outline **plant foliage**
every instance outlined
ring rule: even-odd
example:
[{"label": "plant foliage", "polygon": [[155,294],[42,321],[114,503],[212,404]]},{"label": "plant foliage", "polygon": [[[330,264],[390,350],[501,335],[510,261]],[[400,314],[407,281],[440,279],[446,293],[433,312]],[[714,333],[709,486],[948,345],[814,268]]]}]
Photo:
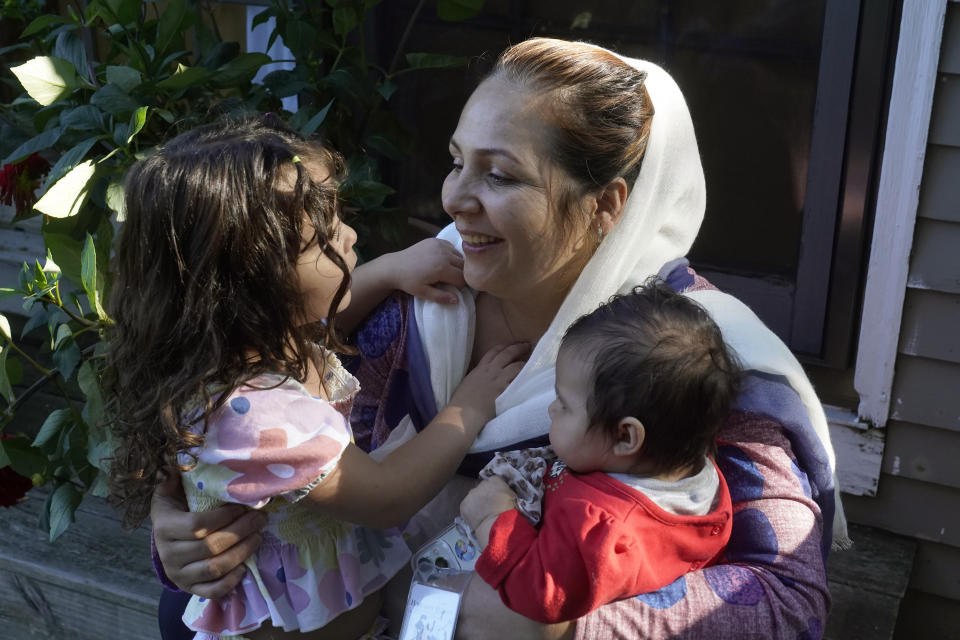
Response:
[{"label": "plant foliage", "polygon": [[[274,60],[262,53],[241,53],[239,43],[223,40],[204,3],[172,0],[163,5],[139,0],[89,0],[82,12],[70,3],[61,14],[40,13],[40,3],[4,0],[0,15],[25,22],[20,41],[0,53],[17,52],[23,59],[2,80],[23,93],[0,107],[0,163],[11,187],[9,202],[17,204],[16,218],[41,216],[46,255],[22,267],[18,281],[0,288],[0,296],[20,299],[27,324],[14,336],[9,319],[0,314],[0,431],[7,426],[41,386],[55,387],[63,400],[32,436],[5,433],[0,445],[0,466],[32,480],[34,486],[51,484],[42,521],[52,541],[66,529],[85,494],[105,495],[104,469],[112,450],[105,424],[105,403],[99,380],[109,318],[105,310],[111,284],[110,257],[116,229],[123,222],[122,183],[127,168],[173,135],[226,114],[282,110],[282,98],[298,96],[299,110],[285,114],[293,127],[308,135],[319,133],[347,158],[349,176],[342,189],[357,218],[361,240],[374,232],[396,238],[406,218],[387,204],[393,189],[381,181],[382,163],[402,160],[412,152],[411,140],[389,108],[390,99],[406,72],[462,65],[461,58],[425,53],[398,52],[387,65],[370,57],[364,24],[379,0],[273,1],[253,20],[255,25],[274,19],[271,41],[280,37],[293,54],[293,68],[272,71],[259,83],[251,82],[262,66]],[[483,0],[439,0],[435,6],[441,19],[460,20],[476,14]],[[25,365],[37,372],[38,380],[18,393]],[[41,335],[41,353],[22,347],[24,337]],[[410,16],[411,24],[425,4],[422,0]]]}]

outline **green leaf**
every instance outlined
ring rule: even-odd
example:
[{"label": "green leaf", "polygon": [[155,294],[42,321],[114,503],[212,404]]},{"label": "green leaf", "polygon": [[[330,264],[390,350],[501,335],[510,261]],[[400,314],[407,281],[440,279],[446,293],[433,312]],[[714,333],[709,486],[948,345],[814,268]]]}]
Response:
[{"label": "green leaf", "polygon": [[35,209],[51,217],[60,218],[70,217],[77,214],[88,196],[88,187],[94,175],[96,168],[93,160],[88,160],[72,168],[66,175],[51,186],[34,206]]},{"label": "green leaf", "polygon": [[45,245],[55,261],[60,267],[63,273],[70,281],[75,283],[80,282],[82,242],[66,233],[53,232],[47,229],[46,225],[42,232]]},{"label": "green leaf", "polygon": [[7,373],[6,364],[11,347],[10,342],[4,344],[0,351],[0,396],[9,404],[13,402],[14,397],[11,382]]},{"label": "green leaf", "polygon": [[5,369],[6,374],[11,385],[17,385],[23,383],[23,371],[22,364],[19,358],[13,357],[8,357],[6,362]]},{"label": "green leaf", "polygon": [[71,483],[67,482],[58,486],[53,492],[49,512],[50,533],[49,538],[51,542],[61,535],[75,519],[75,512],[82,500],[82,496]]},{"label": "green leaf", "polygon": [[35,152],[47,150],[55,144],[59,139],[62,133],[62,128],[56,127],[47,131],[43,132],[24,142],[5,158],[2,162],[3,165],[19,162],[31,154]]},{"label": "green leaf", "polygon": [[298,70],[284,70],[282,69],[273,71],[264,76],[262,81],[264,86],[277,98],[282,98],[295,95],[311,85],[310,81],[303,77],[303,74]]},{"label": "green leaf", "polygon": [[133,113],[129,126],[129,134],[126,143],[129,144],[143,128],[147,120],[148,110],[148,106],[141,106]]},{"label": "green leaf", "polygon": [[168,50],[175,37],[181,32],[181,26],[186,18],[187,8],[185,0],[171,0],[167,5],[162,13],[157,26],[157,37],[155,43],[155,48],[159,55],[164,55]]},{"label": "green leaf", "polygon": [[115,66],[111,65],[106,67],[106,79],[109,84],[115,85],[120,88],[123,92],[128,93],[138,86],[142,83],[142,77],[139,71],[128,66]]},{"label": "green leaf", "polygon": [[485,0],[438,0],[437,12],[439,17],[443,20],[448,21],[461,21],[472,17],[478,14],[481,10]]},{"label": "green leaf", "polygon": [[123,185],[119,182],[112,182],[108,185],[105,198],[107,206],[117,214],[117,220],[121,222],[125,220],[125,215],[124,192]]},{"label": "green leaf", "polygon": [[385,101],[389,101],[390,98],[399,86],[391,80],[385,80],[377,86],[376,91],[382,96]]},{"label": "green leaf", "polygon": [[58,435],[62,427],[71,421],[72,417],[72,410],[65,408],[55,410],[49,414],[40,429],[32,444],[33,447],[41,447],[47,443],[51,438]]},{"label": "green leaf", "polygon": [[287,22],[286,28],[282,34],[284,44],[296,55],[303,57],[306,53],[310,51],[317,39],[318,33],[316,29],[305,21],[299,20],[292,20]]},{"label": "green leaf", "polygon": [[78,73],[80,77],[86,78],[88,75],[88,65],[86,52],[83,43],[73,30],[59,32],[54,49],[54,56],[66,60],[72,64]]},{"label": "green leaf", "polygon": [[374,134],[368,137],[365,144],[370,148],[394,160],[399,160],[403,158],[405,154],[390,140],[386,136]]},{"label": "green leaf", "polygon": [[47,125],[54,117],[59,115],[64,112],[67,105],[63,100],[47,107],[42,107],[36,111],[33,117],[34,126],[34,130],[40,132],[44,131],[48,129]]},{"label": "green leaf", "polygon": [[101,319],[105,319],[107,316],[101,305],[100,296],[97,286],[97,254],[93,238],[88,232],[81,255],[81,274],[82,286],[86,294],[91,307]]},{"label": "green leaf", "polygon": [[48,173],[42,186],[41,193],[45,193],[49,187],[65,175],[77,165],[84,157],[91,148],[98,140],[98,138],[88,138],[73,147],[62,155],[57,161]]},{"label": "green leaf", "polygon": [[105,0],[105,4],[108,6],[113,19],[122,25],[127,25],[138,20],[142,4],[142,0]]},{"label": "green leaf", "polygon": [[268,7],[255,16],[254,17],[251,23],[251,30],[255,29],[259,25],[267,23],[270,19],[276,15],[276,8]]},{"label": "green leaf", "polygon": [[187,67],[178,63],[178,70],[172,75],[156,84],[157,88],[167,91],[178,91],[201,83],[207,80],[212,72],[201,67]]},{"label": "green leaf", "polygon": [[[80,367],[78,374],[78,384],[81,390],[85,395],[87,400],[83,410],[83,418],[93,429],[98,428],[104,413],[104,402],[98,376],[91,361],[87,360]],[[105,433],[104,437],[109,439],[109,433]]]},{"label": "green leaf", "polygon": [[[82,357],[80,350],[69,331],[68,325],[62,324],[58,330],[57,341],[58,346],[52,355],[53,364],[64,380],[68,380],[73,374]],[[65,327],[67,331],[65,336],[62,331]]]},{"label": "green leaf", "polygon": [[78,84],[76,69],[70,62],[59,58],[47,56],[40,56],[10,69],[21,83],[28,95],[43,106],[48,106],[71,92]]},{"label": "green leaf", "polygon": [[10,461],[10,467],[17,473],[26,477],[31,477],[37,474],[44,474],[49,464],[46,454],[39,450],[32,447],[30,439],[20,436],[3,441],[3,447]]},{"label": "green leaf", "polygon": [[0,469],[5,467],[10,466],[11,462],[9,457],[6,452],[2,441],[0,441]]},{"label": "green leaf", "polygon": [[468,57],[439,54],[416,53],[408,53],[405,57],[410,67],[416,69],[441,68],[456,68],[465,66],[468,61]]},{"label": "green leaf", "polygon": [[102,130],[104,126],[103,113],[100,109],[92,105],[83,105],[61,113],[60,119],[60,123],[63,127],[73,129],[79,131]]},{"label": "green leaf", "polygon": [[334,33],[340,36],[344,36],[357,27],[360,23],[360,18],[354,8],[350,6],[333,9],[333,21]]},{"label": "green leaf", "polygon": [[326,117],[334,101],[333,99],[315,115],[299,130],[305,136],[309,136],[313,134],[322,123]]},{"label": "green leaf", "polygon": [[139,105],[117,85],[111,84],[107,84],[96,91],[91,98],[90,103],[108,114],[116,116],[122,116],[135,110]]},{"label": "green leaf", "polygon": [[272,62],[272,58],[265,53],[246,53],[238,56],[226,64],[220,67],[212,77],[214,85],[220,87],[225,87],[248,83],[263,65]]},{"label": "green leaf", "polygon": [[31,315],[21,331],[21,340],[32,331],[39,327],[47,325],[51,311],[42,305],[36,305],[32,311]]},{"label": "green leaf", "polygon": [[68,24],[70,20],[59,15],[51,14],[46,14],[38,17],[31,22],[25,29],[20,36],[20,38],[26,38],[42,31],[55,24]]}]

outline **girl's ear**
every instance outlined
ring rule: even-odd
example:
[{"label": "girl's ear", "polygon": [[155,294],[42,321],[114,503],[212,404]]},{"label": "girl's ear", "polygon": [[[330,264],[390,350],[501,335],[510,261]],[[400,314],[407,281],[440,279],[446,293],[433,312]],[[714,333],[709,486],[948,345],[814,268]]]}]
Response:
[{"label": "girl's ear", "polygon": [[597,204],[595,224],[600,229],[602,236],[606,236],[620,221],[623,214],[628,193],[627,182],[621,177],[617,177],[603,188],[597,196]]},{"label": "girl's ear", "polygon": [[642,423],[634,417],[630,416],[621,419],[617,426],[617,440],[613,448],[614,455],[625,456],[635,456],[641,450],[645,437],[645,429]]}]

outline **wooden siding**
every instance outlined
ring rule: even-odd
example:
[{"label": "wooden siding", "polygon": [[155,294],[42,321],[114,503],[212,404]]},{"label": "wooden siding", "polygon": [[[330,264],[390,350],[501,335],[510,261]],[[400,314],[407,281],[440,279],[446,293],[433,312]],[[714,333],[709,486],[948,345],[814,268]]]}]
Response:
[{"label": "wooden siding", "polygon": [[[920,358],[907,355],[901,353],[897,359],[896,372],[892,394],[893,401],[891,419],[913,422],[956,431],[960,431],[960,367],[954,363],[926,358]],[[957,434],[956,450],[960,453],[960,434]]]},{"label": "wooden siding", "polygon": [[[949,2],[947,10],[910,263],[891,400],[891,411],[876,498],[844,496],[849,519],[918,539],[917,555],[907,595],[902,604],[896,638],[913,638],[923,628],[923,637],[960,637],[960,631],[952,624],[960,619],[960,464],[956,461],[960,452],[960,2]],[[932,630],[928,620],[953,615],[941,631],[952,630],[944,636]]]},{"label": "wooden siding", "polygon": [[960,296],[928,290],[911,289],[907,291],[904,308],[899,352],[906,354],[948,361],[952,363],[960,363]]},{"label": "wooden siding", "polygon": [[954,488],[960,490],[960,464],[958,464],[957,434],[943,429],[905,422],[891,421],[888,426],[882,469],[883,473],[914,479]]},{"label": "wooden siding", "polygon": [[924,181],[921,186],[918,211],[917,216],[922,218],[956,222],[960,222],[960,208],[958,204],[956,180],[960,173],[960,147],[929,145],[925,159],[924,174]]}]

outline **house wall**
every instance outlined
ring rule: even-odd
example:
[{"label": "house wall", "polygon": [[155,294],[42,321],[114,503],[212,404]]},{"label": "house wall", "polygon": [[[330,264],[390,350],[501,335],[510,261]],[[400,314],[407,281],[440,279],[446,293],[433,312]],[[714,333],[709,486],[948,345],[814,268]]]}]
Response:
[{"label": "house wall", "polygon": [[877,497],[844,496],[849,519],[917,539],[918,552],[907,595],[901,607],[897,638],[915,638],[918,628],[932,633],[923,637],[960,638],[960,461],[960,321],[960,109],[960,2],[953,0],[948,4],[916,222],[891,399],[892,403]]}]

